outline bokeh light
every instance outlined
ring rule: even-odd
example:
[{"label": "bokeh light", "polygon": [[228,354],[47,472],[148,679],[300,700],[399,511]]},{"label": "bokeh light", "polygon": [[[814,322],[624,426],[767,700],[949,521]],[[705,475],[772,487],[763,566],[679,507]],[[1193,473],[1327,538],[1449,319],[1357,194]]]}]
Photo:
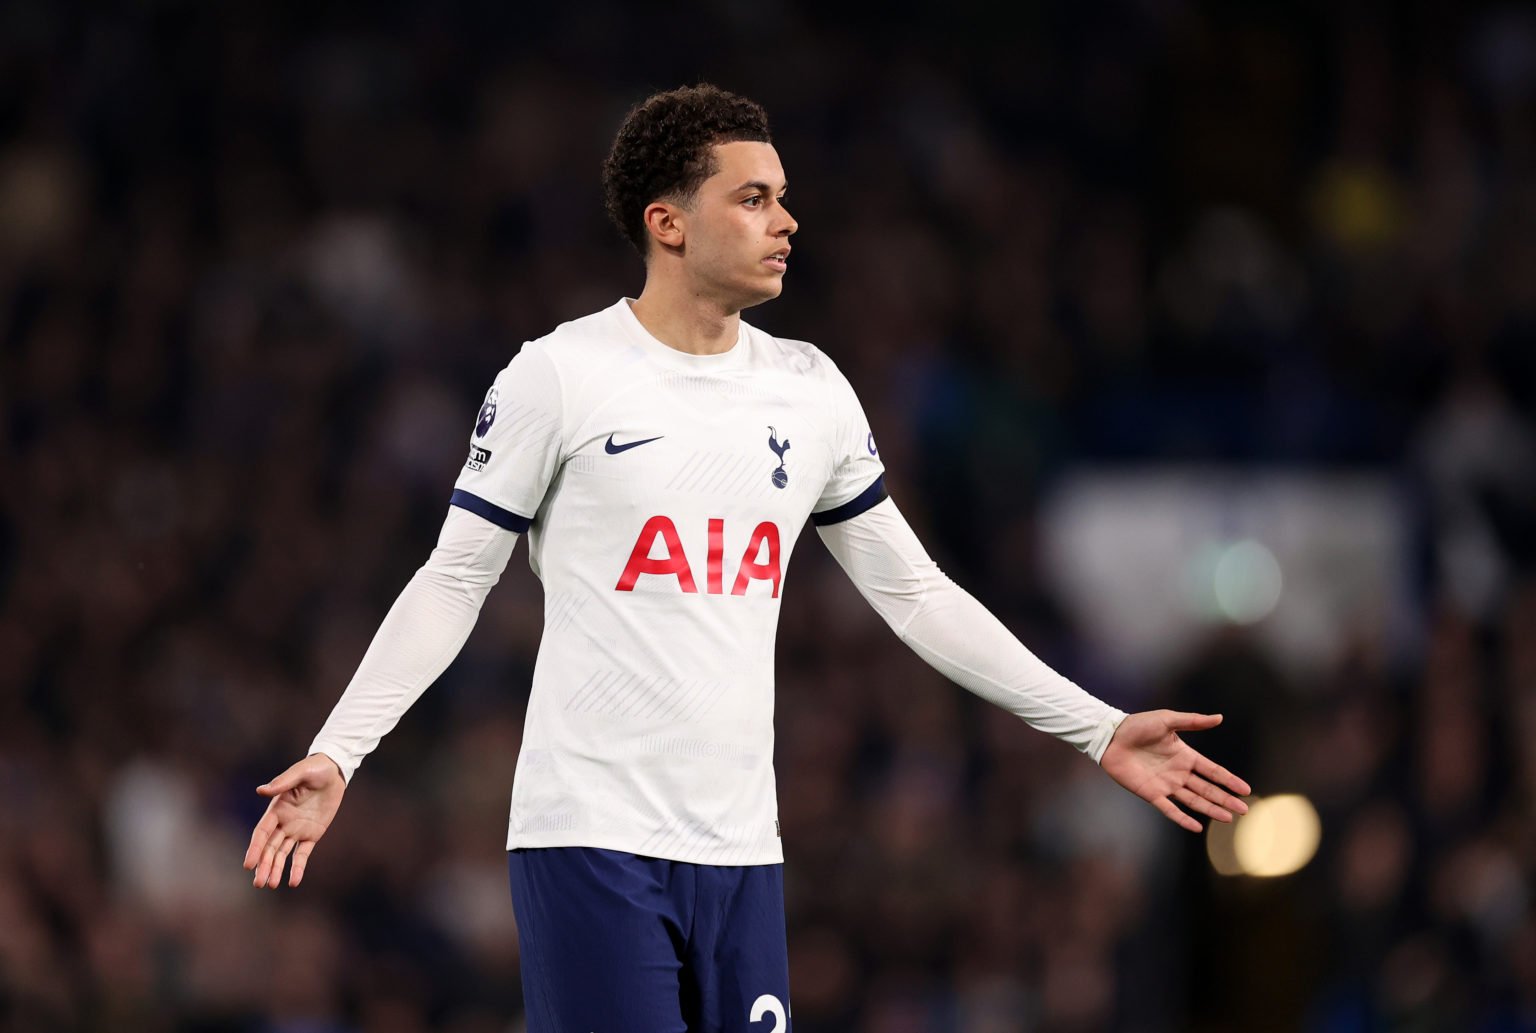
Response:
[{"label": "bokeh light", "polygon": [[1273,552],[1263,544],[1251,539],[1209,542],[1196,551],[1189,564],[1186,574],[1189,600],[1192,610],[1205,620],[1242,625],[1256,624],[1274,612],[1283,592],[1283,577],[1280,565]]},{"label": "bokeh light", "polygon": [[1298,794],[1279,794],[1264,798],[1250,797],[1250,812],[1229,825],[1217,822],[1210,823],[1207,836],[1207,854],[1214,869],[1221,875],[1246,875],[1261,878],[1273,878],[1293,874],[1307,865],[1316,854],[1321,840],[1321,822],[1315,808],[1306,797]]},{"label": "bokeh light", "polygon": [[1283,582],[1280,566],[1273,553],[1260,542],[1247,540],[1233,543],[1222,550],[1215,564],[1213,584],[1216,603],[1220,614],[1232,623],[1246,625],[1256,623],[1273,612],[1281,597]]}]

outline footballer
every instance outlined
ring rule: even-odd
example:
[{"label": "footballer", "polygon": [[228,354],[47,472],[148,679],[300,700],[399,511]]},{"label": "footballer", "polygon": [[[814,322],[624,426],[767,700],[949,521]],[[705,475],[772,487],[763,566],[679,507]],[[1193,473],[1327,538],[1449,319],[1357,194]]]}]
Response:
[{"label": "footballer", "polygon": [[545,592],[545,617],[512,791],[507,846],[529,1033],[783,1033],[791,1027],[780,842],[773,767],[774,637],[789,559],[807,519],[866,600],[917,655],[955,682],[1091,756],[1112,778],[1188,830],[1246,812],[1247,784],[1186,745],[1177,733],[1214,727],[1220,715],[1120,712],[1051,670],[934,564],[886,491],[877,442],[851,384],[817,346],[761,332],[740,315],[782,292],[798,224],[785,204],[786,178],[761,106],[706,84],[653,95],[628,112],[602,168],[607,211],[646,263],[644,290],[524,344],[495,379],[480,407],[436,549],[400,594],[306,757],[257,790],[271,800],[243,859],[257,887],[297,886],[360,763],[456,655],[521,537]]}]

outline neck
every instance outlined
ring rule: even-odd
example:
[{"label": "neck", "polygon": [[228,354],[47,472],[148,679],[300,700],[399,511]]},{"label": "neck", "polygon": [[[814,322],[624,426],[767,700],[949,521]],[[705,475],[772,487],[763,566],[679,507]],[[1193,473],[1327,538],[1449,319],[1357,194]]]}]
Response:
[{"label": "neck", "polygon": [[636,317],[648,332],[663,343],[681,352],[697,355],[715,355],[729,350],[737,343],[740,323],[739,309],[728,309],[717,301],[663,277],[648,276],[644,289],[631,307]]}]

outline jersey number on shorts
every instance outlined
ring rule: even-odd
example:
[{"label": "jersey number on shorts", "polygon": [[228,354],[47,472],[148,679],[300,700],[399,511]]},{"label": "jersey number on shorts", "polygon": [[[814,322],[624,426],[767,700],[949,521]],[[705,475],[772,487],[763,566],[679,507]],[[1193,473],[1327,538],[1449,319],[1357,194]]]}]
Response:
[{"label": "jersey number on shorts", "polygon": [[784,1033],[787,1021],[785,1006],[778,998],[770,994],[763,994],[753,1003],[749,1016],[749,1022],[756,1023],[761,1021],[766,1017],[771,1017],[775,1023],[769,1033]]}]

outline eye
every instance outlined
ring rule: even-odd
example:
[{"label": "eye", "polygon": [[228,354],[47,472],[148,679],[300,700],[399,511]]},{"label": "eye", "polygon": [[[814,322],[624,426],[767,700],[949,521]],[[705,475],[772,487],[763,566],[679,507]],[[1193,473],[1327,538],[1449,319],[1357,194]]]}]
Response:
[{"label": "eye", "polygon": [[761,195],[753,195],[745,199],[743,203],[754,208],[760,206],[762,199]]}]

